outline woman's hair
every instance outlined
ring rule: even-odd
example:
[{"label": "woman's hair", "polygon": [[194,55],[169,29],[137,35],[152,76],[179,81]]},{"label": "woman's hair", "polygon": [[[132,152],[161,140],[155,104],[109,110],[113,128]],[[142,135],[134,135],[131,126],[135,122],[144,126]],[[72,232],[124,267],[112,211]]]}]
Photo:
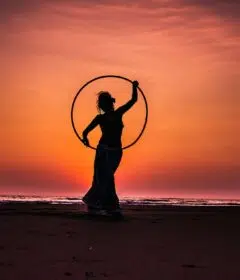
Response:
[{"label": "woman's hair", "polygon": [[109,92],[105,91],[101,91],[98,93],[97,104],[97,108],[100,113],[101,110],[105,112],[112,110],[114,107],[115,100],[111,95]]}]

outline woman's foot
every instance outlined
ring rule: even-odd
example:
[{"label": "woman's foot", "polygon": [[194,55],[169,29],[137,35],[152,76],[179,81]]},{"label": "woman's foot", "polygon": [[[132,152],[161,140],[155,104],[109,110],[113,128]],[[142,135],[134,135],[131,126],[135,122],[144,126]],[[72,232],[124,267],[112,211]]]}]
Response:
[{"label": "woman's foot", "polygon": [[102,209],[90,206],[87,206],[87,213],[91,215],[104,215],[104,210],[102,210]]},{"label": "woman's foot", "polygon": [[121,209],[116,209],[112,210],[108,210],[106,211],[108,215],[109,215],[115,220],[122,220],[124,217],[121,211]]}]

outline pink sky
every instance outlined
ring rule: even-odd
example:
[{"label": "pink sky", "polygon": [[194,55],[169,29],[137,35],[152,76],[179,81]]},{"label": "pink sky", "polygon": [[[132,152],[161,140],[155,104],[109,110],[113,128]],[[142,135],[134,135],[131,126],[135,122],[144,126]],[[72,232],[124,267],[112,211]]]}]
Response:
[{"label": "pink sky", "polygon": [[[70,109],[73,98],[78,90],[86,81],[100,75],[111,74],[127,76],[130,80],[137,79],[145,93],[149,104],[149,122],[145,133],[142,138],[133,148],[126,151],[116,177],[118,194],[123,195],[130,195],[233,198],[240,198],[240,174],[239,119],[240,115],[239,50],[238,2],[192,0],[134,1],[78,1],[74,0],[26,1],[2,1],[0,13],[1,58],[0,103],[1,136],[0,159],[0,193],[57,194],[73,194],[80,195],[86,191],[91,183],[94,152],[84,147],[78,140],[72,130],[70,120]],[[88,88],[79,99],[76,117],[79,121],[79,129],[83,129],[83,121],[91,120],[96,115],[94,91],[104,89],[112,91],[119,105],[130,97],[130,86],[122,82],[111,79]],[[141,126],[145,114],[142,99],[125,120],[126,132],[123,138],[125,145],[136,136]]]}]

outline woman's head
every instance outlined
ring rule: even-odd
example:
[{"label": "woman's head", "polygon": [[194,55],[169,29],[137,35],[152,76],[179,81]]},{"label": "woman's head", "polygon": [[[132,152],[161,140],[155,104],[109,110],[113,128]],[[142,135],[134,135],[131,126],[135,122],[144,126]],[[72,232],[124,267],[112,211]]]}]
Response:
[{"label": "woman's head", "polygon": [[114,108],[115,99],[111,96],[109,92],[105,91],[101,91],[98,93],[97,106],[97,107],[99,111],[101,110],[105,112],[111,111],[115,109]]}]

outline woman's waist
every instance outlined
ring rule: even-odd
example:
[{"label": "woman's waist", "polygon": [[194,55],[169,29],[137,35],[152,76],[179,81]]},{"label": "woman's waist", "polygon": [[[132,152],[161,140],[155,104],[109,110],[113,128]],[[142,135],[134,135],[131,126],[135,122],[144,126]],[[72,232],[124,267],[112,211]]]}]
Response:
[{"label": "woman's waist", "polygon": [[120,142],[114,142],[116,143],[110,142],[111,143],[103,141],[99,141],[97,148],[104,148],[102,149],[114,148],[118,149],[119,148],[121,149],[122,148],[122,144],[120,140]]},{"label": "woman's waist", "polygon": [[115,149],[116,147],[116,149],[120,148],[121,150],[122,146],[122,143],[117,143],[113,144],[109,143],[99,142],[99,145],[98,143],[97,148],[101,148],[105,149],[104,148],[106,149],[111,148]]},{"label": "woman's waist", "polygon": [[121,139],[121,137],[116,137],[112,138],[114,137],[109,138],[111,137],[102,136],[99,142],[99,146],[101,143],[101,145],[114,146],[122,146]]}]

